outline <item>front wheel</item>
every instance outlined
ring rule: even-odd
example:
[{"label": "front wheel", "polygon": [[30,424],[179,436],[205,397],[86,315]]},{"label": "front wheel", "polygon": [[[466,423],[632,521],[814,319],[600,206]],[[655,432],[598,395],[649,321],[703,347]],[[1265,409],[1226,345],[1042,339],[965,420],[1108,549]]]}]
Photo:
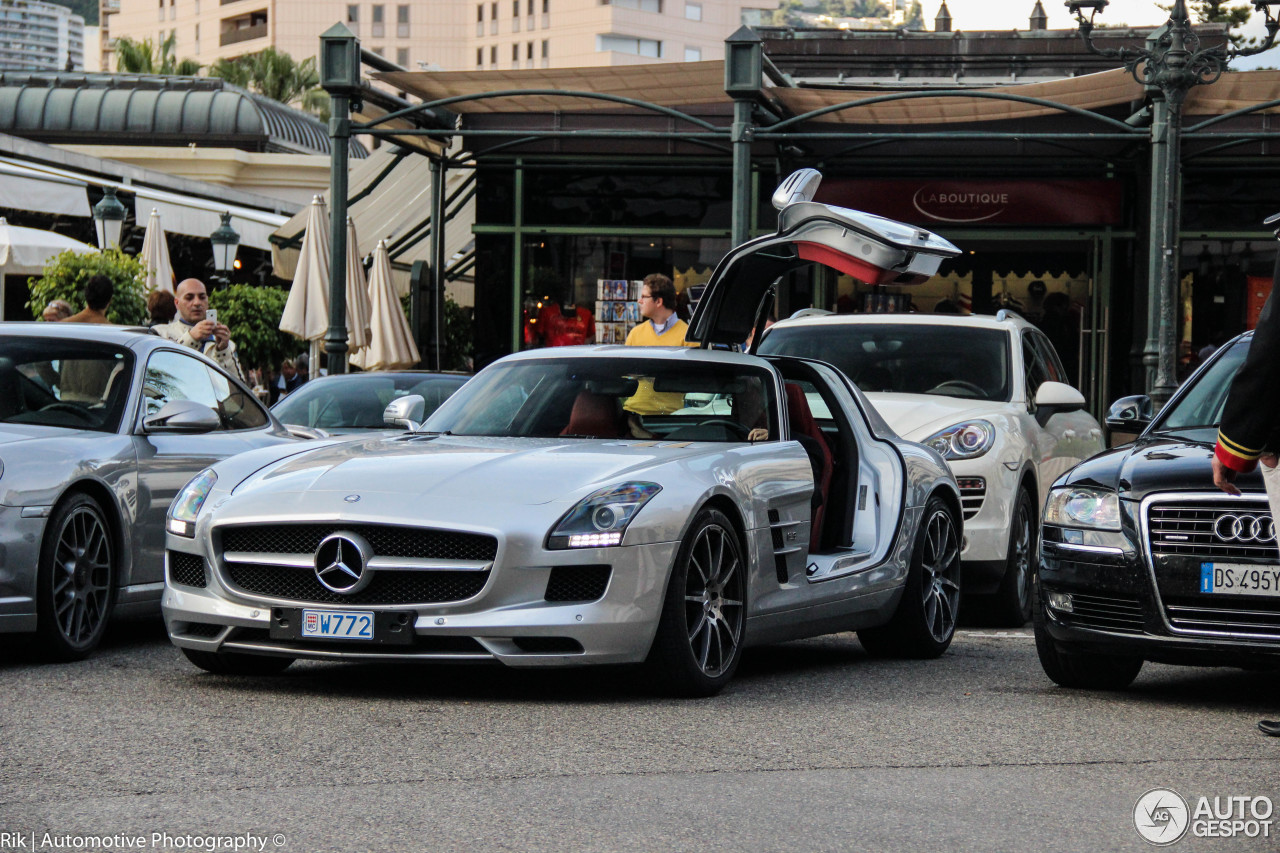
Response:
[{"label": "front wheel", "polygon": [[646,662],[664,687],[679,696],[706,697],[718,693],[732,677],[740,660],[744,634],[746,606],[746,569],[738,536],[730,520],[718,510],[704,509],[698,513],[679,550],[668,585],[655,639]]},{"label": "front wheel", "polygon": [[37,629],[43,652],[56,661],[73,661],[88,657],[100,642],[105,631],[114,600],[117,571],[113,533],[99,504],[87,494],[75,494],[60,504],[50,518],[40,556],[37,583]]},{"label": "front wheel", "polygon": [[214,674],[223,675],[252,676],[265,676],[278,674],[286,669],[294,662],[294,658],[223,652],[211,652],[182,648],[182,652],[189,661],[201,669]]},{"label": "front wheel", "polygon": [[917,536],[901,601],[891,620],[883,626],[859,631],[858,636],[863,647],[872,655],[923,659],[939,657],[947,650],[954,636],[959,605],[961,565],[958,527],[953,512],[936,494],[928,500]]}]

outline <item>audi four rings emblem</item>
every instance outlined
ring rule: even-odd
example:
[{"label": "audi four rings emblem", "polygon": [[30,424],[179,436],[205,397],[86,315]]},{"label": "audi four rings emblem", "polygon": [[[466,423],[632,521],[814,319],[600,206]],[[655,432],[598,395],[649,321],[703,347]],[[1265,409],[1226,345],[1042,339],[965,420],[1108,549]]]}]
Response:
[{"label": "audi four rings emblem", "polygon": [[1223,541],[1248,543],[1248,542],[1269,543],[1276,541],[1274,520],[1268,515],[1232,514],[1223,514],[1218,517],[1214,524],[1214,534]]}]

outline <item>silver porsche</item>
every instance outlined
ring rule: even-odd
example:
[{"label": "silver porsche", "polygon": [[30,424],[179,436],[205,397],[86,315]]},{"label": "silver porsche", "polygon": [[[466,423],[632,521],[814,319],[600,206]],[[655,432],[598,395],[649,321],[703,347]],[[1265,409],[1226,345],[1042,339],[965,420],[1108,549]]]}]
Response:
[{"label": "silver porsche", "polygon": [[731,349],[763,322],[762,306],[778,276],[808,263],[851,264],[887,279],[917,280],[958,250],[928,232],[811,202],[812,181],[783,197],[780,232],[738,246],[717,267],[689,331],[699,348],[569,347],[510,355],[485,369],[421,424],[411,396],[388,406],[387,420],[410,426],[405,434],[255,451],[212,465],[180,492],[169,514],[164,616],[171,639],[195,665],[213,673],[264,674],[281,671],[296,659],[383,661],[496,661],[516,668],[642,663],[674,694],[715,694],[732,676],[746,646],[854,629],[871,653],[919,657],[941,656],[953,638],[960,587],[961,500],[955,481],[936,451],[899,439],[842,373],[819,361],[785,357],[763,358]]},{"label": "silver porsche", "polygon": [[74,323],[0,323],[0,632],[37,632],[41,651],[58,660],[85,658],[97,646],[112,615],[157,614],[163,587],[165,516],[174,495],[196,474],[219,459],[257,447],[294,442],[286,431],[247,390],[206,357],[140,329]]}]

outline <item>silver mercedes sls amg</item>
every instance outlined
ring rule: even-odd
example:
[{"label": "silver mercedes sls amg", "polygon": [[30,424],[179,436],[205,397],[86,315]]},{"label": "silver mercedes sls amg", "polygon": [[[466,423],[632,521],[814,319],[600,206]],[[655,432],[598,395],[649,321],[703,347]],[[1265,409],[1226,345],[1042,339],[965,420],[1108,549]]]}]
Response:
[{"label": "silver mercedes sls amg", "polygon": [[780,230],[732,250],[710,280],[689,333],[700,348],[573,347],[520,353],[491,364],[420,425],[410,396],[388,406],[388,421],[410,423],[405,435],[254,451],[209,467],[179,494],[169,513],[164,614],[170,637],[196,666],[217,673],[272,673],[299,659],[385,661],[497,661],[517,668],[646,662],[667,688],[682,695],[713,695],[732,677],[745,646],[855,629],[871,653],[921,657],[941,656],[953,637],[960,586],[961,501],[955,481],[935,451],[899,439],[842,373],[821,362],[732,351],[763,323],[774,281],[789,270],[817,261],[888,282],[926,279],[956,247],[920,229],[809,201],[818,178],[800,174],[779,190]]}]

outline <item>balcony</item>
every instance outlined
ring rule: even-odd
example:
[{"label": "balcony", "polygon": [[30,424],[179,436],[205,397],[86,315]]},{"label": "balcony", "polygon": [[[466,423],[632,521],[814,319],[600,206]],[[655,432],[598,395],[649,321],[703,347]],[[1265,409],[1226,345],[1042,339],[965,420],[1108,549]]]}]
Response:
[{"label": "balcony", "polygon": [[220,36],[220,46],[226,46],[265,37],[268,35],[268,24],[264,22],[247,27],[223,32]]}]

